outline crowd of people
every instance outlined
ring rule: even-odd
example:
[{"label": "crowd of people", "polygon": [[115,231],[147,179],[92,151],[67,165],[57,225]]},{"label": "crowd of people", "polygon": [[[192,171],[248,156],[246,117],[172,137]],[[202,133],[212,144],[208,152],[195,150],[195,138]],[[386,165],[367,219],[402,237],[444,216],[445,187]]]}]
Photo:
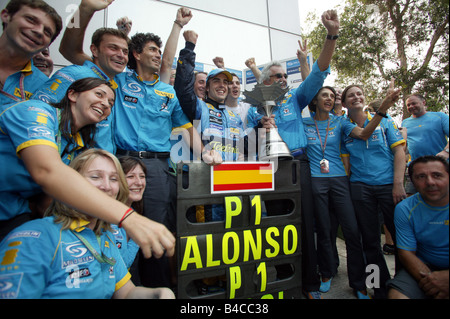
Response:
[{"label": "crowd of people", "polygon": [[[276,127],[294,159],[300,162],[301,208],[302,290],[307,299],[318,299],[331,288],[339,263],[336,247],[337,230],[340,226],[346,243],[349,285],[357,298],[448,298],[449,226],[448,198],[449,118],[445,113],[427,111],[425,98],[418,93],[404,97],[411,117],[403,121],[401,131],[387,112],[400,99],[401,93],[392,80],[388,91],[370,113],[362,86],[350,85],[343,89],[324,86],[339,36],[340,25],[336,10],[323,12],[322,22],[327,31],[321,53],[310,69],[306,62],[307,46],[299,41],[298,55],[303,81],[300,86],[289,91],[270,116],[265,116],[240,98],[241,88],[239,77],[226,69],[223,58],[213,59],[217,68],[208,73],[194,71],[198,34],[191,30],[183,32],[186,45],[179,53],[176,71],[172,66],[181,32],[194,16],[188,8],[179,8],[162,54],[162,39],[153,33],[137,33],[128,38],[133,22],[126,17],[117,21],[117,28],[100,28],[93,34],[89,54],[83,51],[83,41],[88,24],[95,13],[108,7],[113,1],[82,0],[78,8],[79,28],[66,28],[62,37],[60,52],[73,64],[54,72],[49,46],[63,29],[61,16],[43,0],[11,0],[1,12],[3,31],[0,40],[0,285],[0,298],[175,298],[176,274],[174,257],[176,229],[176,172],[171,152],[174,142],[172,135],[178,132],[189,150],[188,159],[200,159],[209,165],[220,165],[223,161],[258,160],[258,135]],[[245,62],[261,84],[288,89],[287,76],[282,64],[272,60],[261,72],[251,57]],[[395,274],[390,274],[383,254],[380,232],[382,224],[387,237],[392,238],[392,252],[396,257]],[[380,272],[380,280],[371,297],[366,287],[366,265],[376,265]],[[202,222],[223,220],[223,207],[203,207]],[[283,203],[271,203],[266,211],[283,210]],[[307,107],[311,117],[301,115]]]}]

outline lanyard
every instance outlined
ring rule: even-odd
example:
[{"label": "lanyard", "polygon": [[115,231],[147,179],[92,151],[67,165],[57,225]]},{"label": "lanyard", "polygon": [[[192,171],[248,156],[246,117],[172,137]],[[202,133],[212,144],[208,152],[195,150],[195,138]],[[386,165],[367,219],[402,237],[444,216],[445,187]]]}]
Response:
[{"label": "lanyard", "polygon": [[20,89],[21,98],[19,98],[4,91],[2,90],[4,89],[0,89],[0,93],[12,99],[16,102],[25,101],[26,99],[25,94],[24,83],[25,75],[26,74],[22,73],[19,82],[19,91]]},{"label": "lanyard", "polygon": [[[72,232],[86,247],[92,254],[99,263],[106,263],[110,265],[114,266],[116,262],[114,258],[110,258],[104,255],[103,252],[101,254],[96,251],[95,249],[84,237],[72,230]],[[96,236],[100,249],[101,247],[101,240],[99,236]]]},{"label": "lanyard", "polygon": [[317,132],[321,146],[322,154],[323,154],[323,158],[325,158],[324,153],[325,155],[325,150],[327,142],[328,135],[330,123],[330,119],[328,119],[328,123],[326,133],[325,142],[323,146],[322,141],[319,130],[316,119],[314,120]]}]

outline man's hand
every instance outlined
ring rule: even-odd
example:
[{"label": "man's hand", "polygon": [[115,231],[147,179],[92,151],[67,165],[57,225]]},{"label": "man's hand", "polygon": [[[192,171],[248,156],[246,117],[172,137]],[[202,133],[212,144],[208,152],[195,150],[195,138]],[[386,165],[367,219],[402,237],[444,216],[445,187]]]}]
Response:
[{"label": "man's hand", "polygon": [[196,44],[197,43],[198,35],[195,31],[189,30],[188,30],[184,32],[183,35],[186,41],[186,42],[190,42],[194,44]]},{"label": "man's hand", "polygon": [[444,270],[442,271],[436,271],[428,273],[421,272],[420,274],[422,277],[419,282],[420,288],[424,291],[426,295],[433,297],[436,299],[449,299],[449,270]]},{"label": "man's hand", "polygon": [[338,35],[339,33],[340,24],[337,12],[336,10],[326,10],[322,15],[322,22],[325,27],[327,30],[329,35]]},{"label": "man's hand", "polygon": [[204,162],[210,166],[216,166],[222,164],[223,160],[221,155],[217,152],[214,150],[210,150],[208,151],[204,151],[202,154],[202,158]]},{"label": "man's hand", "polygon": [[102,10],[108,7],[114,0],[82,0],[80,4],[80,9],[83,9],[88,10],[92,12],[94,12]]},{"label": "man's hand", "polygon": [[270,117],[266,116],[263,116],[260,121],[264,129],[265,127],[266,131],[266,132],[270,132],[268,131],[272,128],[277,128],[275,121],[275,116],[273,113]]},{"label": "man's hand", "polygon": [[125,16],[125,17],[120,18],[116,21],[116,25],[118,29],[128,35],[131,31],[132,25],[132,20]]},{"label": "man's hand", "polygon": [[306,61],[307,59],[308,52],[307,45],[307,39],[305,38],[302,45],[302,42],[299,40],[298,39],[299,48],[297,51],[297,58],[302,61]]},{"label": "man's hand", "polygon": [[177,21],[184,27],[185,26],[189,23],[193,16],[191,10],[187,8],[183,7],[177,11],[177,15],[176,20]]},{"label": "man's hand", "polygon": [[216,57],[213,59],[213,63],[219,68],[220,68],[224,69],[225,67],[225,63],[223,57]]},{"label": "man's hand", "polygon": [[256,64],[255,59],[256,58],[252,57],[250,58],[245,61],[245,65],[250,69],[256,68]]}]

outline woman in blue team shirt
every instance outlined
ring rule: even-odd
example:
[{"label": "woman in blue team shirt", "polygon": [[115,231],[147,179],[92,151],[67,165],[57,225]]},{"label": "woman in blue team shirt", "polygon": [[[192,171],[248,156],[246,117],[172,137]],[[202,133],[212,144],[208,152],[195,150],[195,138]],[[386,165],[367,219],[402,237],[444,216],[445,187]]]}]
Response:
[{"label": "woman in blue team shirt", "polygon": [[[81,298],[174,298],[173,292],[166,288],[153,289],[134,286],[130,279],[130,275],[118,249],[108,223],[80,212],[60,202],[54,201],[46,213],[47,217],[29,222],[15,229],[0,245],[0,254],[3,266],[0,270],[0,284],[3,288],[0,293],[1,298],[66,298],[70,299]],[[84,177],[88,182],[108,196],[123,202],[127,201],[129,192],[127,183],[119,162],[116,157],[104,150],[91,149],[76,157],[70,166]]]},{"label": "woman in blue team shirt", "polygon": [[[44,191],[51,196],[89,214],[110,222],[118,224],[129,207],[106,196],[90,185],[67,165],[83,147],[92,146],[95,124],[109,116],[115,100],[115,94],[109,83],[98,78],[86,78],[74,82],[69,88],[65,96],[61,102],[53,106],[38,100],[30,100],[0,107],[0,184],[0,240],[16,227],[30,219],[30,212],[27,199],[37,193]],[[155,255],[159,258],[162,254],[173,255],[175,238],[164,226],[134,213],[123,225],[129,235],[140,245],[146,258]]]},{"label": "woman in blue team shirt", "polygon": [[[336,91],[331,87],[322,87],[309,105],[310,109],[314,113],[312,117],[303,119],[305,133],[308,141],[307,150],[311,166],[312,186],[316,210],[316,219],[318,231],[318,261],[322,279],[320,292],[327,292],[330,288],[331,280],[337,269],[333,269],[336,264],[332,250],[332,246],[331,229],[329,210],[329,205],[333,206],[344,235],[346,241],[348,274],[350,285],[354,290],[358,298],[368,298],[365,283],[365,264],[358,226],[350,195],[348,178],[343,164],[341,160],[341,143],[343,135],[358,139],[367,140],[380,122],[382,116],[375,116],[369,125],[363,129],[353,124],[344,117],[335,116],[330,113],[334,106]],[[398,97],[399,91],[397,91],[384,100],[380,111],[387,110]]]},{"label": "woman in blue team shirt", "polygon": [[[345,136],[344,143],[346,152],[350,155],[350,164],[351,168],[350,185],[352,200],[361,233],[364,252],[367,264],[373,264],[378,266],[380,277],[380,288],[374,288],[375,298],[386,298],[386,292],[385,282],[391,277],[381,249],[379,210],[383,215],[383,220],[391,235],[395,244],[395,227],[393,222],[395,205],[406,197],[404,186],[405,158],[404,145],[406,143],[392,118],[382,110],[372,114],[365,110],[365,97],[363,88],[358,85],[349,85],[342,93],[342,105],[347,108],[350,120],[360,127],[366,127],[375,117],[383,116],[382,121],[367,141],[362,141]],[[396,257],[396,270],[400,266]]]}]

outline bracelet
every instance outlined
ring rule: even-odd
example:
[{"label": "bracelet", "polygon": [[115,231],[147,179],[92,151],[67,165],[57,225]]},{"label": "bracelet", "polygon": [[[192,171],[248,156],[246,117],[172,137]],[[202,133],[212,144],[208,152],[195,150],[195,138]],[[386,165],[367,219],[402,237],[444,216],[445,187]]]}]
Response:
[{"label": "bracelet", "polygon": [[327,35],[327,37],[326,38],[330,40],[335,40],[339,38],[339,35]]},{"label": "bracelet", "polygon": [[173,22],[182,28],[185,27],[177,20],[176,20]]},{"label": "bracelet", "polygon": [[376,111],[376,114],[382,117],[387,118],[388,118],[387,114],[385,113],[379,112],[381,111]]},{"label": "bracelet", "polygon": [[132,208],[129,208],[125,213],[120,221],[118,225],[119,228],[122,228],[122,224],[125,219],[129,217],[129,216],[135,212]]}]

